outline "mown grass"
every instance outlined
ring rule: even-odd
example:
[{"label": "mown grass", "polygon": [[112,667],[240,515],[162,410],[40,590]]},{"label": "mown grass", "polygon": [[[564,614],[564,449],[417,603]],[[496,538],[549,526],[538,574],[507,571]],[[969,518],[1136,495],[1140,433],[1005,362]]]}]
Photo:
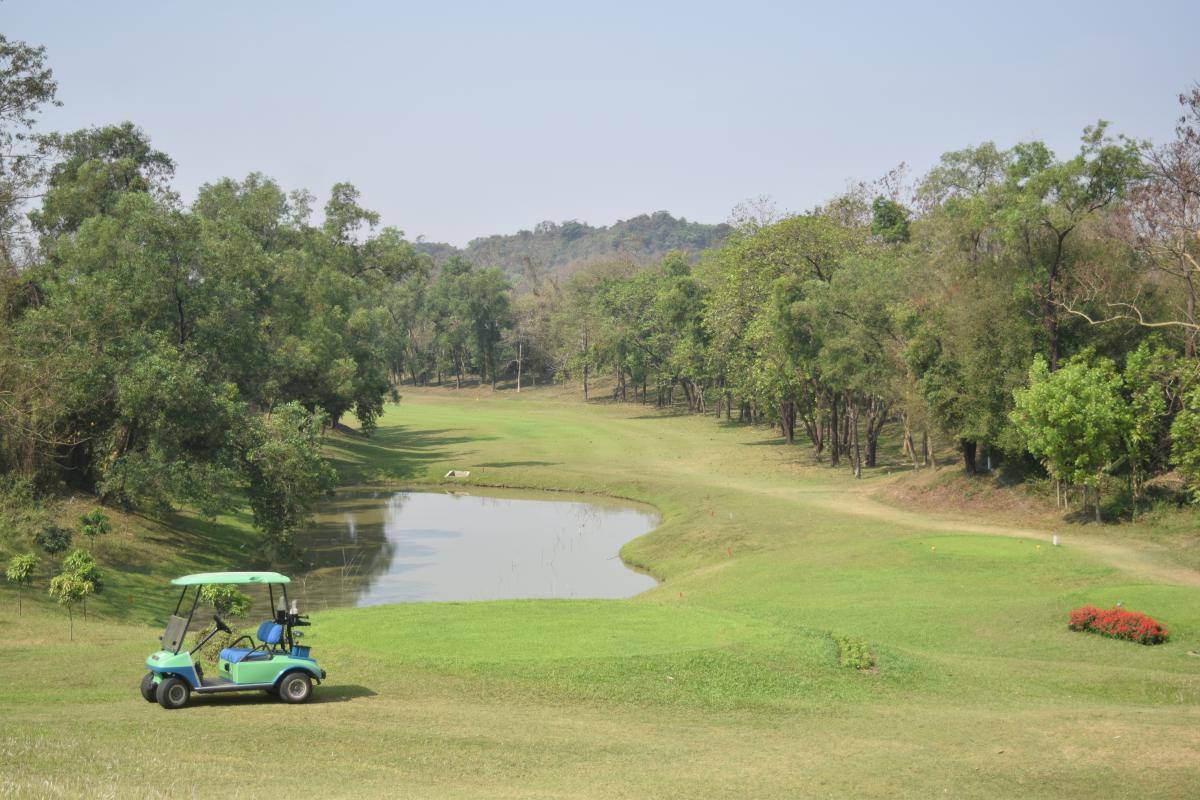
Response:
[{"label": "mown grass", "polygon": [[[0,597],[0,794],[134,796],[241,794],[293,782],[312,795],[423,797],[1187,797],[1200,783],[1200,659],[1186,655],[1200,637],[1197,588],[1131,575],[1081,542],[1054,549],[1042,538],[986,535],[922,524],[920,515],[864,514],[862,489],[842,473],[809,464],[799,448],[778,447],[768,431],[617,405],[585,404],[547,392],[498,393],[413,392],[386,414],[376,436],[340,435],[330,449],[345,479],[433,485],[450,467],[472,470],[459,489],[476,484],[598,493],[653,503],[663,513],[660,529],[625,546],[622,554],[664,581],[658,588],[627,601],[543,601],[385,606],[317,613],[309,642],[331,676],[310,706],[289,707],[254,696],[200,700],[186,710],[168,713],[139,699],[135,686],[156,632],[123,622],[106,608],[68,643],[62,613],[40,604],[19,619]],[[1165,646],[1146,647],[1067,632],[1066,611],[1083,602],[1110,605],[1118,600],[1165,623],[1173,637]],[[843,667],[841,641],[871,655],[870,670]],[[196,543],[189,540],[170,564],[147,566],[146,576],[183,568]],[[193,554],[204,565],[230,557],[227,543]],[[150,526],[134,538],[169,535]]]}]

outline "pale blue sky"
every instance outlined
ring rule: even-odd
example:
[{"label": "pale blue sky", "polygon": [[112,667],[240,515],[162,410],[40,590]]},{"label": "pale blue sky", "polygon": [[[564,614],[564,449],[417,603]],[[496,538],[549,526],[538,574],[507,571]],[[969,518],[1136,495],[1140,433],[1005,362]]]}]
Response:
[{"label": "pale blue sky", "polygon": [[131,119],[178,162],[176,186],[189,200],[204,181],[261,170],[290,188],[307,187],[323,201],[332,182],[350,180],[362,190],[365,203],[407,234],[462,244],[474,236],[513,232],[545,220],[579,219],[597,225],[661,209],[699,221],[722,222],[736,203],[766,193],[783,209],[803,210],[839,191],[852,179],[874,179],[902,160],[921,174],[945,151],[992,139],[1003,145],[1040,137],[1061,153],[1073,151],[1081,128],[1101,117],[1118,131],[1161,141],[1171,134],[1178,92],[1200,79],[1200,2],[818,3],[601,2],[220,2],[7,0],[0,4],[0,31],[47,47],[65,107],[45,113],[46,127],[60,130]]}]

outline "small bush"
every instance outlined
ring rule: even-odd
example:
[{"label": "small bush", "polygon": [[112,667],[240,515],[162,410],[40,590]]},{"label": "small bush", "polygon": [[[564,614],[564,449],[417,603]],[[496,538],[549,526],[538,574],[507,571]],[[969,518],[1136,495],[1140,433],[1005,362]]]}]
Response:
[{"label": "small bush", "polygon": [[81,533],[90,537],[101,535],[108,533],[110,529],[110,519],[103,511],[98,510],[94,510],[79,516],[79,528]]},{"label": "small bush", "polygon": [[34,537],[34,542],[47,553],[54,554],[66,550],[72,542],[72,531],[48,522]]},{"label": "small bush", "polygon": [[1071,611],[1068,626],[1070,630],[1091,632],[1112,638],[1128,640],[1145,645],[1159,644],[1168,640],[1168,633],[1158,622],[1143,614],[1118,608],[1102,609],[1089,605]]},{"label": "small bush", "polygon": [[834,640],[837,645],[839,653],[839,663],[842,667],[860,670],[871,670],[875,665],[875,660],[867,643],[853,637],[833,636]]}]

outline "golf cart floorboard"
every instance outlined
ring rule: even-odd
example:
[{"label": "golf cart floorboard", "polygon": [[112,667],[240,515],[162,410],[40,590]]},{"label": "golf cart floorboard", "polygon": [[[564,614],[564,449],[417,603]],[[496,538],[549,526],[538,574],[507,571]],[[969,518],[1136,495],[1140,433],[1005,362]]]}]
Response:
[{"label": "golf cart floorboard", "polygon": [[256,690],[269,689],[273,688],[274,684],[268,683],[238,684],[224,678],[203,678],[202,685],[194,690],[198,693],[213,693],[246,690]]}]

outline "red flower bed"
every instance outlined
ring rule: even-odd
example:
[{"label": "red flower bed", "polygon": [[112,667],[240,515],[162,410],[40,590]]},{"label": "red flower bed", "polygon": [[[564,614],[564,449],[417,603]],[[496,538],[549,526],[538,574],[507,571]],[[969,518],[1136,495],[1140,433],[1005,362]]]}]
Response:
[{"label": "red flower bed", "polygon": [[1158,644],[1167,640],[1169,634],[1158,622],[1143,614],[1118,608],[1108,609],[1101,609],[1088,605],[1073,610],[1070,615],[1069,628],[1076,631],[1087,631],[1114,638],[1123,639],[1146,645]]}]

